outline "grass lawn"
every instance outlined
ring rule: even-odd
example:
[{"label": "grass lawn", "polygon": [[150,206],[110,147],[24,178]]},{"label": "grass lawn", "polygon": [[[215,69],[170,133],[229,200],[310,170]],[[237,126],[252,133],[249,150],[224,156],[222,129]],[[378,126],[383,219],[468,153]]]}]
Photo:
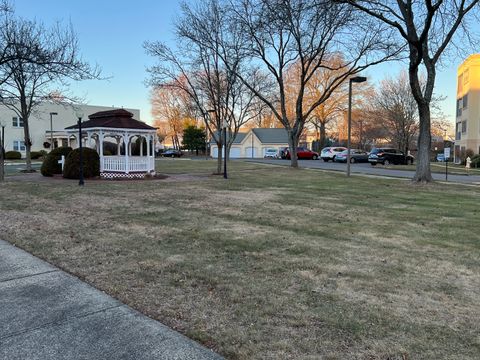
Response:
[{"label": "grass lawn", "polygon": [[134,182],[87,182],[83,189],[74,182],[53,181],[33,183],[10,181],[0,185],[0,237],[25,249],[61,267],[137,309],[217,351],[229,359],[477,359],[480,352],[480,238],[478,231],[480,193],[479,188],[449,185],[415,186],[404,180],[355,177],[347,179],[344,175],[232,161],[229,181],[210,175],[215,169],[215,161],[163,160],[157,163],[162,173],[195,175],[189,176],[176,175],[166,180]]}]

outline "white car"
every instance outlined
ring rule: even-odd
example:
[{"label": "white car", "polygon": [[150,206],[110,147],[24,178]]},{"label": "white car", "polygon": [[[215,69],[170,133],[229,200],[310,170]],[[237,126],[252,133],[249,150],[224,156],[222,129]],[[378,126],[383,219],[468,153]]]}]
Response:
[{"label": "white car", "polygon": [[278,151],[275,149],[266,149],[264,156],[264,158],[273,158],[275,159],[279,157],[278,155]]},{"label": "white car", "polygon": [[323,149],[322,150],[320,156],[325,162],[331,161],[335,161],[336,156],[346,150],[348,150],[344,147],[327,147]]}]

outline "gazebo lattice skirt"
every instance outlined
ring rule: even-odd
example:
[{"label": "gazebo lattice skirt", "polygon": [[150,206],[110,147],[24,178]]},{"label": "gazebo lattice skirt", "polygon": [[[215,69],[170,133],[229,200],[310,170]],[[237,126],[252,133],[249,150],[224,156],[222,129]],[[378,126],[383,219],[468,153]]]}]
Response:
[{"label": "gazebo lattice skirt", "polygon": [[155,173],[137,172],[126,173],[112,172],[100,172],[100,177],[105,180],[129,180],[144,179],[149,175],[155,175]]}]

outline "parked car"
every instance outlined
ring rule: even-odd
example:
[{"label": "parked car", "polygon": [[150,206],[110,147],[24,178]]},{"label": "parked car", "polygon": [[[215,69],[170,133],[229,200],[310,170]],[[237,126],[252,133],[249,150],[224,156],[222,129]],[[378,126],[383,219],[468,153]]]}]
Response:
[{"label": "parked car", "polygon": [[[368,158],[369,154],[365,151],[357,149],[351,149],[350,152],[350,161],[351,163],[360,162],[368,162]],[[335,162],[347,162],[348,150],[344,150],[344,151],[335,156]]]},{"label": "parked car", "polygon": [[414,157],[410,155],[406,155],[401,151],[396,149],[390,148],[373,148],[368,158],[368,162],[373,166],[377,165],[379,163],[383,165],[398,164],[413,164],[414,160]]},{"label": "parked car", "polygon": [[278,155],[278,151],[275,149],[266,149],[265,151],[264,158],[271,158],[275,159],[279,157]]},{"label": "parked car", "polygon": [[170,157],[174,158],[175,157],[179,157],[183,156],[183,153],[179,150],[174,149],[171,149],[164,151],[162,154],[163,157]]},{"label": "parked car", "polygon": [[[320,157],[318,153],[302,147],[298,147],[297,150],[297,158],[300,159],[307,159],[316,160]],[[288,147],[285,151],[285,157],[286,159],[290,159],[290,153]]]},{"label": "parked car", "polygon": [[445,162],[445,158],[444,153],[439,153],[438,155],[437,153],[436,160],[438,162]]},{"label": "parked car", "polygon": [[320,156],[325,162],[331,161],[335,161],[336,156],[347,149],[344,147],[327,147],[323,149],[322,150]]}]

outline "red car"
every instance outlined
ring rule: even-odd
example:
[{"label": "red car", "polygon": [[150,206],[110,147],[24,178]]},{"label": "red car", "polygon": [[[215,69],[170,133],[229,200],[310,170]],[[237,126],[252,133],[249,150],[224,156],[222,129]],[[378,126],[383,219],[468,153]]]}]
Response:
[{"label": "red car", "polygon": [[[305,148],[300,147],[298,148],[297,149],[297,158],[299,159],[303,159],[316,160],[319,158],[319,154],[310,150]],[[291,159],[289,149],[286,149],[285,152],[285,158],[287,159]]]}]

